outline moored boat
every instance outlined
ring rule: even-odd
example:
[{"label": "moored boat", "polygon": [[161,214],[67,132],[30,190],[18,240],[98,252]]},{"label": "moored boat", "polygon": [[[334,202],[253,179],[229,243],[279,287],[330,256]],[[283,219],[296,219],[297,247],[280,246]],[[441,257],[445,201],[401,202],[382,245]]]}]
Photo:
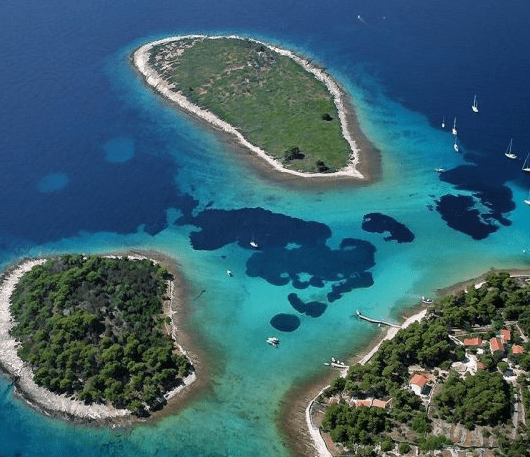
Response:
[{"label": "moored boat", "polygon": [[272,346],[277,347],[278,347],[280,342],[279,338],[275,337],[268,337],[266,341],[268,341],[266,342]]},{"label": "moored boat", "polygon": [[507,149],[505,153],[505,156],[511,159],[515,159],[517,158],[517,154],[515,154],[512,150],[513,139],[511,138]]},{"label": "moored boat", "polygon": [[478,107],[476,99],[476,95],[475,94],[474,99],[472,106],[472,109],[474,113],[478,113]]},{"label": "moored boat", "polygon": [[529,161],[530,153],[528,153],[522,167],[522,171],[525,172],[530,172],[530,165]]}]

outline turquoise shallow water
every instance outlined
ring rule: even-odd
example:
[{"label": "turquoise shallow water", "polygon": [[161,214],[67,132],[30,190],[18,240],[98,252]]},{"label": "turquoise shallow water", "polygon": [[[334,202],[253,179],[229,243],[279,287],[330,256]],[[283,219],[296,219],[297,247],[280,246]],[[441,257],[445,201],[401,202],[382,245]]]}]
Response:
[{"label": "turquoise shallow water", "polygon": [[[529,62],[520,54],[523,25],[517,22],[528,6],[518,1],[500,15],[489,1],[481,11],[482,26],[490,31],[509,23],[513,40],[505,39],[503,55],[477,54],[478,45],[470,38],[482,32],[463,27],[477,12],[471,1],[463,2],[450,14],[433,1],[399,8],[388,0],[376,5],[345,5],[329,10],[316,1],[303,5],[268,2],[257,14],[236,1],[222,7],[199,1],[183,10],[170,2],[160,2],[156,11],[143,0],[111,7],[100,2],[67,8],[58,0],[44,8],[12,1],[3,21],[3,33],[20,36],[19,48],[3,51],[11,72],[2,73],[11,84],[11,91],[2,93],[5,117],[0,124],[2,157],[0,251],[2,265],[26,256],[74,252],[102,252],[152,248],[179,260],[190,288],[190,327],[206,353],[212,383],[185,409],[156,423],[131,429],[99,429],[69,424],[39,415],[14,397],[4,377],[0,381],[1,455],[92,456],[280,456],[289,455],[276,422],[285,393],[294,386],[326,371],[323,361],[355,355],[379,330],[352,317],[357,309],[378,318],[397,320],[401,311],[417,304],[422,295],[432,296],[436,289],[479,274],[492,267],[528,267],[530,210],[522,204],[529,184],[516,165],[497,158],[512,134],[524,146],[528,110],[516,106],[528,97],[519,80]],[[198,31],[246,33],[296,49],[323,64],[352,94],[362,130],[382,153],[383,180],[368,186],[329,186],[296,190],[267,179],[203,126],[177,112],[144,87],[128,63],[128,54],[140,43],[166,35]],[[247,276],[247,264],[256,254],[246,245],[253,232],[264,233],[280,223],[279,214],[327,227],[329,238],[317,241],[328,248],[318,267],[347,271],[361,261],[353,255],[345,265],[339,265],[340,242],[351,237],[374,245],[373,286],[353,289],[331,303],[327,296],[336,280],[326,280],[323,287],[294,288],[293,284],[274,285],[259,276]],[[241,231],[241,244],[232,241],[215,250],[194,250],[189,235],[200,228],[188,222],[211,208],[233,216],[235,210],[258,207],[271,212],[270,226]],[[484,215],[511,201],[516,207],[502,212],[512,225],[482,218],[499,229],[480,240],[448,226],[435,204],[444,195],[474,196],[475,206]],[[383,240],[386,235],[362,230],[363,216],[369,213],[383,213],[405,225],[416,237],[409,244]],[[480,201],[477,183],[454,178],[441,180],[436,168],[452,169],[465,164],[477,164],[478,183],[490,185],[491,195]],[[320,318],[295,312],[287,297],[293,292],[305,303],[315,301],[328,305]],[[441,116],[458,116],[461,146],[467,156],[453,153],[451,133],[440,128]],[[271,326],[270,319],[285,312],[300,318],[297,331],[281,332]],[[307,256],[298,271],[303,282],[317,263],[307,242]],[[468,99],[476,89],[480,94],[481,117],[472,117]],[[264,340],[273,333],[281,337],[280,349],[270,348]],[[219,238],[230,228],[219,220],[211,238]],[[278,255],[296,253],[295,242],[278,248]],[[507,62],[514,65],[509,85],[502,70]],[[268,272],[274,271],[274,261],[259,264]],[[78,85],[57,85],[59,76]],[[488,80],[481,79],[474,68],[483,69]],[[53,49],[54,60],[45,56],[44,49]],[[518,109],[522,116],[513,121],[511,112]],[[494,110],[496,136],[490,132]],[[189,224],[175,224],[183,216]],[[486,73],[496,63],[497,72]],[[474,62],[473,68],[460,62]]]}]

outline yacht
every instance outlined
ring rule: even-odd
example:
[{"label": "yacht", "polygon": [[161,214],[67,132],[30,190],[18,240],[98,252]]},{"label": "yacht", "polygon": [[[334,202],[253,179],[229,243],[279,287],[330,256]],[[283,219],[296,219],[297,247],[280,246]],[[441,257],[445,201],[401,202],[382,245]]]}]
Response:
[{"label": "yacht", "polygon": [[455,152],[459,152],[459,147],[457,143],[457,138],[455,135],[453,147],[455,151]]},{"label": "yacht", "polygon": [[476,95],[475,94],[474,99],[472,106],[472,109],[474,113],[478,113],[478,107],[476,99]]},{"label": "yacht", "polygon": [[452,130],[452,134],[456,136],[457,135],[456,122],[456,116],[454,119],[454,124]]},{"label": "yacht", "polygon": [[530,163],[528,162],[530,155],[530,153],[528,153],[526,158],[523,164],[522,171],[526,172],[530,172]]},{"label": "yacht", "polygon": [[441,127],[442,125],[442,128],[445,128],[445,119],[443,116]]},{"label": "yacht", "polygon": [[267,343],[271,345],[271,346],[278,347],[280,342],[280,340],[276,337],[268,337],[266,341],[267,341]]},{"label": "yacht", "polygon": [[517,155],[516,154],[512,152],[512,147],[513,139],[510,139],[510,141],[507,149],[505,153],[505,156],[511,159],[516,159],[517,157]]},{"label": "yacht", "polygon": [[250,241],[250,243],[249,243],[251,247],[256,248],[258,248],[258,244],[254,241],[252,241],[254,240]]}]

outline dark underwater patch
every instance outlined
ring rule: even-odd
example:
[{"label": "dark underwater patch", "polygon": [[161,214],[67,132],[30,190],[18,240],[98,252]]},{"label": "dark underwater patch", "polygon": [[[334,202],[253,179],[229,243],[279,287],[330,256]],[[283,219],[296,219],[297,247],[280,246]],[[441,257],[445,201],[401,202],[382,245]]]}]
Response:
[{"label": "dark underwater patch", "polygon": [[289,302],[294,309],[301,314],[305,314],[310,317],[320,317],[324,313],[327,308],[327,304],[316,301],[312,301],[305,304],[295,293],[290,293],[288,297]]},{"label": "dark underwater patch", "polygon": [[292,332],[298,329],[300,325],[300,319],[296,316],[291,314],[281,313],[274,316],[270,321],[271,326],[276,329],[283,332]]},{"label": "dark underwater patch", "polygon": [[412,242],[414,239],[414,235],[407,227],[407,226],[399,222],[390,216],[379,213],[369,213],[364,216],[362,224],[362,230],[373,233],[380,233],[389,232],[389,236],[383,238],[387,241],[395,240],[399,243]]},{"label": "dark underwater patch", "polygon": [[361,272],[352,275],[352,276],[338,283],[332,285],[332,291],[327,294],[327,300],[331,303],[341,298],[343,294],[352,290],[356,288],[366,288],[372,286],[374,283],[373,278],[370,272]]},{"label": "dark underwater patch", "polygon": [[[440,180],[454,185],[456,189],[472,191],[474,196],[445,194],[436,204],[436,209],[451,228],[462,232],[477,240],[484,239],[499,228],[498,224],[509,226],[512,222],[503,215],[515,209],[512,190],[503,183],[507,179],[506,170],[493,163],[489,163],[482,167],[471,165],[463,165],[446,171],[440,175]],[[480,204],[481,211],[476,207],[476,203]]]},{"label": "dark underwater patch", "polygon": [[323,223],[308,221],[273,212],[260,208],[245,208],[231,210],[207,209],[194,216],[189,212],[177,220],[177,225],[192,224],[201,229],[190,234],[190,241],[195,250],[214,250],[236,241],[242,248],[253,249],[249,242],[254,241],[260,250],[286,246],[291,242],[299,245],[322,244],[331,236],[331,230]]},{"label": "dark underwater patch", "polygon": [[[253,277],[260,277],[275,285],[283,285],[288,284],[290,280],[298,281],[298,275],[304,273],[310,275],[319,284],[324,281],[334,283],[335,299],[340,298],[340,293],[351,290],[357,287],[368,287],[373,284],[371,273],[366,271],[375,265],[375,248],[370,242],[354,239],[349,239],[338,249],[334,250],[323,244],[311,245],[303,245],[295,249],[273,248],[254,253],[247,262],[247,275]],[[309,282],[313,282],[312,278]]]},{"label": "dark underwater patch", "polygon": [[[187,208],[176,222],[177,225],[193,225],[199,228],[190,234],[190,241],[195,250],[214,250],[234,242],[245,249],[251,249],[255,252],[249,257],[246,266],[246,274],[251,277],[261,277],[274,286],[284,286],[290,283],[297,289],[312,287],[322,288],[329,284],[331,289],[327,296],[328,301],[332,302],[341,298],[343,294],[356,288],[373,286],[373,278],[368,270],[375,265],[375,246],[366,241],[350,238],[343,239],[338,249],[332,249],[325,244],[331,233],[330,227],[322,223],[304,220],[269,211],[261,208],[248,208],[229,210],[207,208],[193,215],[193,210],[198,204],[191,199],[184,199]],[[288,296],[288,300],[296,311],[311,317],[319,317],[326,311],[328,304],[316,301],[305,303],[293,293]],[[294,331],[299,325],[298,317],[280,313],[271,320],[271,326],[283,331]],[[256,243],[257,247],[250,246],[251,241]],[[303,274],[309,279],[300,280]]]},{"label": "dark underwater patch", "polygon": [[480,240],[485,238],[498,229],[496,225],[490,223],[481,217],[480,212],[473,207],[475,203],[473,197],[469,196],[459,195],[457,196],[448,194],[441,197],[437,204],[437,210],[445,221],[449,227],[464,233],[476,240]]}]

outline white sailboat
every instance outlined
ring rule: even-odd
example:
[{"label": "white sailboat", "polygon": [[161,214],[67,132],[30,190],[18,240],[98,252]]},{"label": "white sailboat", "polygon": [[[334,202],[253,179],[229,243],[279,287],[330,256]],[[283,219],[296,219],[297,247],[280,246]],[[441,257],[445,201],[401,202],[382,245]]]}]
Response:
[{"label": "white sailboat", "polygon": [[441,127],[442,125],[442,128],[445,128],[445,119],[443,116]]},{"label": "white sailboat", "polygon": [[529,197],[528,195],[527,199],[524,200],[524,204],[525,203],[530,206],[530,189],[529,192]]},{"label": "white sailboat", "polygon": [[528,153],[525,160],[523,165],[522,167],[522,171],[525,172],[530,172],[530,162],[529,164],[530,153]]},{"label": "white sailboat", "polygon": [[505,153],[505,156],[511,159],[516,159],[517,157],[517,155],[516,154],[512,152],[512,147],[513,139],[510,139],[510,141],[507,149]]},{"label": "white sailboat", "polygon": [[453,147],[455,151],[455,152],[459,152],[459,147],[457,143],[457,138],[455,135],[454,140],[454,142]]},{"label": "white sailboat", "polygon": [[475,94],[474,99],[472,106],[472,109],[474,113],[478,113],[478,107],[476,99],[476,95]]},{"label": "white sailboat", "polygon": [[456,122],[456,116],[454,119],[454,124],[452,130],[452,134],[456,136],[457,135]]}]

